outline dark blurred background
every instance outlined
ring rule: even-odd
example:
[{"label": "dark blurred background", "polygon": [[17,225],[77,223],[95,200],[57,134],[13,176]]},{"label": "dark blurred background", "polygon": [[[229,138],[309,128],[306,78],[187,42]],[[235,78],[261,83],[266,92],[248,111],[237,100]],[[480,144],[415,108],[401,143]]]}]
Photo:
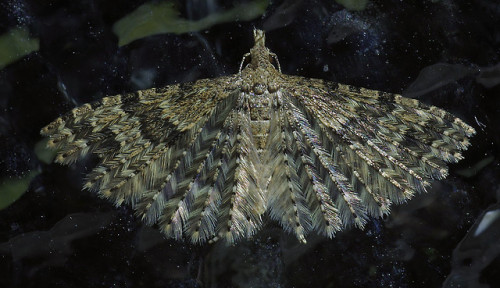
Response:
[{"label": "dark blurred background", "polygon": [[[500,270],[500,169],[499,164],[500,128],[500,3],[485,0],[467,1],[373,1],[369,0],[307,1],[122,1],[31,1],[0,1],[0,283],[4,287],[497,287]],[[92,161],[81,161],[69,168],[50,163],[50,153],[44,150],[39,129],[75,106],[110,95],[236,73],[243,55],[253,45],[252,32],[254,28],[265,29],[267,46],[278,55],[283,73],[323,79],[405,95],[442,108],[463,119],[478,131],[463,161],[450,166],[450,175],[445,181],[435,182],[427,194],[417,196],[406,204],[393,207],[391,215],[385,219],[372,219],[364,231],[353,229],[340,233],[332,240],[310,235],[307,245],[299,244],[294,237],[282,231],[278,224],[267,220],[264,229],[251,240],[229,247],[220,244],[199,246],[164,239],[158,231],[141,223],[129,207],[116,207],[81,188],[83,174],[93,167]]]}]

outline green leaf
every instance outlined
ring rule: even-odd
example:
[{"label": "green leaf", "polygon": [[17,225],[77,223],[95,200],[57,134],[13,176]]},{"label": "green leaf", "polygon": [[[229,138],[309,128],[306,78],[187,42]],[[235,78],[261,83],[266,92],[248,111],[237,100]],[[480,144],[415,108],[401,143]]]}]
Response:
[{"label": "green leaf", "polygon": [[41,172],[39,170],[35,170],[30,172],[22,178],[15,179],[7,178],[0,179],[0,210],[2,210],[10,205],[22,196],[26,192],[29,187],[31,180]]},{"label": "green leaf", "polygon": [[337,3],[343,6],[348,10],[356,11],[360,11],[365,9],[368,3],[368,0],[335,0]]},{"label": "green leaf", "polygon": [[57,153],[57,150],[47,148],[47,143],[49,139],[48,138],[44,138],[35,144],[34,150],[35,154],[40,161],[46,164],[51,164]]},{"label": "green leaf", "polygon": [[29,32],[27,28],[14,28],[4,34],[0,36],[0,70],[9,64],[18,60],[34,51],[38,51],[39,47],[39,38],[30,38]]},{"label": "green leaf", "polygon": [[116,22],[113,26],[113,30],[119,39],[119,46],[126,45],[138,39],[157,34],[170,33],[180,34],[203,30],[220,23],[235,21],[247,21],[256,18],[264,13],[268,5],[268,0],[258,0],[248,3],[244,3],[226,11],[211,14],[201,19],[194,21],[189,20],[179,17],[175,6],[172,2],[150,3],[142,5],[128,15]]}]

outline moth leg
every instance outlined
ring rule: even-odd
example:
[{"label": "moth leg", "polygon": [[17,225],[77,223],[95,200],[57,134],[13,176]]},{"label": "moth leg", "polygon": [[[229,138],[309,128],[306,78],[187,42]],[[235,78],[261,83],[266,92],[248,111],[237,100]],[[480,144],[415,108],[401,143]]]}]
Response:
[{"label": "moth leg", "polygon": [[278,58],[276,54],[272,52],[270,52],[270,56],[274,58],[277,64],[277,66],[279,73],[282,73],[280,64]]},{"label": "moth leg", "polygon": [[250,56],[250,53],[245,53],[247,54],[244,54],[241,62],[239,70],[239,71],[240,76],[243,69],[243,65],[246,59],[246,58]]}]

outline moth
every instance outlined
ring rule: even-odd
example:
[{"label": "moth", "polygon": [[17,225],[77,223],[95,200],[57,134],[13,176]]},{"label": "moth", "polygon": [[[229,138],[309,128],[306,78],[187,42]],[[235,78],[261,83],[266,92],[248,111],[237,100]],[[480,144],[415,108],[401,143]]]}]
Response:
[{"label": "moth", "polygon": [[55,162],[68,165],[89,154],[96,154],[100,162],[86,177],[84,187],[119,206],[125,203],[132,206],[137,216],[150,225],[157,225],[167,237],[198,243],[220,240],[230,244],[251,237],[261,228],[265,214],[280,223],[283,228],[305,244],[308,233],[314,232],[332,238],[336,232],[350,226],[363,228],[369,218],[389,214],[392,203],[401,203],[426,190],[434,179],[444,179],[448,173],[447,163],[454,163],[463,158],[460,152],[470,145],[469,138],[476,133],[473,128],[444,110],[399,95],[320,80],[282,74],[277,57],[265,45],[265,32],[254,29],[255,44],[243,58],[239,72],[234,75],[137,91],[132,93],[107,97],[74,109],[43,128],[41,134],[49,137],[48,147],[58,149]]}]

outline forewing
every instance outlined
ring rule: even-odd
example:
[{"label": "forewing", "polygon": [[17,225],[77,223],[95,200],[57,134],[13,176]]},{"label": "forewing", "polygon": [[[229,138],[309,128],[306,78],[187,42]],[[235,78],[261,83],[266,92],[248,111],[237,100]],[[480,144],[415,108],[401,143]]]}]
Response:
[{"label": "forewing", "polygon": [[242,203],[237,197],[255,192],[251,167],[240,167],[243,157],[241,138],[244,119],[237,113],[241,94],[236,85],[237,77],[230,76],[139,91],[129,94],[106,97],[99,101],[76,108],[43,128],[41,133],[50,138],[47,146],[59,149],[55,161],[64,164],[69,164],[90,153],[98,154],[99,164],[86,177],[85,188],[94,191],[118,205],[124,202],[132,204],[138,215],[148,224],[158,223],[167,236],[180,239],[187,234],[193,242],[202,242],[223,234],[229,243],[240,237],[249,237],[260,224],[260,216],[263,212],[261,193],[256,194],[257,199],[245,197],[246,201],[256,202],[252,211],[236,206]]},{"label": "forewing", "polygon": [[[391,202],[400,203],[425,190],[433,179],[446,178],[448,171],[446,162],[456,162],[462,158],[460,152],[470,145],[468,138],[475,133],[473,128],[444,110],[399,95],[307,78],[283,75],[284,83],[281,88],[283,108],[281,123],[287,123],[282,130],[287,144],[285,149],[294,153],[286,153],[287,165],[295,164],[294,173],[298,175],[302,173],[307,181],[289,181],[289,193],[274,194],[280,201],[269,202],[269,208],[273,215],[284,215],[287,208],[295,212],[295,217],[286,216],[281,223],[286,227],[295,227],[297,236],[302,239],[300,230],[314,230],[329,236],[342,227],[353,224],[362,228],[368,216],[378,216],[389,213]],[[293,205],[283,205],[285,198],[298,193],[302,190],[304,209],[298,208],[296,199],[289,202]],[[291,174],[282,179],[293,179],[298,177]],[[275,189],[269,191],[271,199]],[[278,202],[283,206],[275,208]],[[317,199],[310,202],[308,197]],[[306,186],[311,186],[308,193]]]}]

